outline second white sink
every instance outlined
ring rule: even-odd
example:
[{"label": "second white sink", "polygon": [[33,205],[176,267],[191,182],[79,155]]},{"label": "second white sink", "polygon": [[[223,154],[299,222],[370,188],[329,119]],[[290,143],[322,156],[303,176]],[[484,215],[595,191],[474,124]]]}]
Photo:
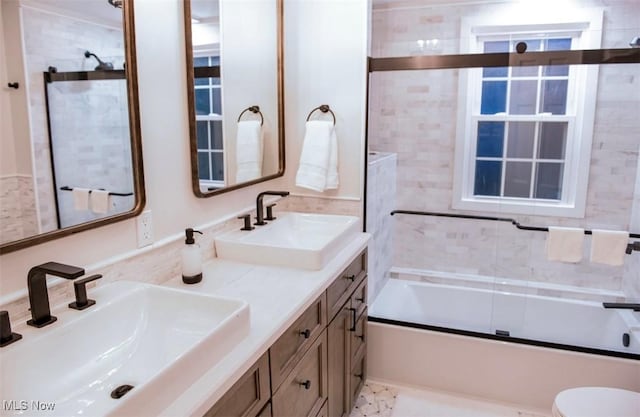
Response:
[{"label": "second white sink", "polygon": [[321,270],[326,264],[342,247],[350,237],[358,233],[358,217],[338,215],[300,213],[293,212],[282,212],[277,214],[277,219],[264,226],[257,226],[255,230],[249,231],[236,230],[222,235],[215,239],[215,246],[218,257],[243,262],[315,270]]}]

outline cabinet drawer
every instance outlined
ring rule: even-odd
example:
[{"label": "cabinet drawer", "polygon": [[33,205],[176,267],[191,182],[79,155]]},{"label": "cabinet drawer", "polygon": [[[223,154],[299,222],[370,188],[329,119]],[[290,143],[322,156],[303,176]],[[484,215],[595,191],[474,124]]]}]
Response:
[{"label": "cabinet drawer", "polygon": [[360,356],[362,351],[366,349],[367,331],[367,312],[366,307],[364,312],[357,321],[354,329],[350,332],[351,338],[351,357],[354,358]]},{"label": "cabinet drawer", "polygon": [[351,307],[356,310],[356,317],[360,317],[366,308],[367,306],[367,279],[365,278],[359,285],[355,291],[351,299]]},{"label": "cabinet drawer", "polygon": [[287,375],[293,369],[304,354],[306,350],[326,326],[325,299],[324,293],[304,312],[270,348],[271,380],[274,393]]},{"label": "cabinet drawer", "polygon": [[207,417],[226,417],[230,416],[241,417],[252,417],[256,416],[268,401],[270,396],[269,362],[268,355],[265,353],[229,390],[204,416]]},{"label": "cabinet drawer", "polygon": [[352,368],[350,377],[351,381],[350,386],[350,404],[351,410],[354,405],[363,386],[366,379],[366,351],[363,351],[361,356],[357,357],[355,361],[352,364]]},{"label": "cabinet drawer", "polygon": [[296,366],[283,382],[272,398],[273,417],[315,417],[323,405],[327,397],[327,344],[326,332],[323,332],[315,341]]},{"label": "cabinet drawer", "polygon": [[327,296],[327,307],[329,322],[337,314],[342,306],[349,298],[353,290],[358,284],[366,273],[366,259],[367,253],[366,250],[359,255],[329,287],[326,292]]}]

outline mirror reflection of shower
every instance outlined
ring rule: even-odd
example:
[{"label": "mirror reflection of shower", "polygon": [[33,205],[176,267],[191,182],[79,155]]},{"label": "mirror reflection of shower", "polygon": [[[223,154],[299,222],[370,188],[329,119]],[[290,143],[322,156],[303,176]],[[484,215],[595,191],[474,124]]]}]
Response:
[{"label": "mirror reflection of shower", "polygon": [[95,68],[96,71],[110,71],[114,70],[113,63],[109,62],[105,62],[100,59],[97,55],[89,51],[85,51],[83,55],[87,58],[94,57],[98,62],[99,63]]}]

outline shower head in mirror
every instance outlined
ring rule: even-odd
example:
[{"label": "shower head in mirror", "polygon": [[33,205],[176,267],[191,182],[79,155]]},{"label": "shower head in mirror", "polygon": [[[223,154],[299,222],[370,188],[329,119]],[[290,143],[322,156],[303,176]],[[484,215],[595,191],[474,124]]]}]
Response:
[{"label": "shower head in mirror", "polygon": [[122,8],[123,5],[123,1],[121,0],[107,0],[109,4],[116,8]]},{"label": "shower head in mirror", "polygon": [[633,38],[629,44],[630,47],[635,48],[640,48],[640,37],[638,36],[637,36]]},{"label": "shower head in mirror", "polygon": [[99,64],[95,67],[95,70],[100,71],[109,71],[114,69],[113,64],[110,62],[105,62],[100,59],[97,55],[89,51],[85,51],[84,56],[87,58],[93,57],[97,60]]}]

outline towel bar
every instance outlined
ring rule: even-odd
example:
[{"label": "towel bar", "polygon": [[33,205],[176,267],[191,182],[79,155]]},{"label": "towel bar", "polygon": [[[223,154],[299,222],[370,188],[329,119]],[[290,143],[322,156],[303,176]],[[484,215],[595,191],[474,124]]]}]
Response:
[{"label": "towel bar", "polygon": [[[133,195],[132,191],[131,193],[123,193],[109,192],[109,195],[114,196],[131,196]],[[73,191],[73,188],[68,186],[63,186],[59,188],[61,189],[59,190],[66,191]],[[91,190],[89,190],[89,193],[91,193]]]},{"label": "towel bar", "polygon": [[311,111],[308,115],[305,121],[309,121],[311,116],[316,110],[320,110],[323,113],[327,113],[327,112],[331,113],[333,119],[333,123],[335,126],[336,122],[336,118],[334,112],[330,109],[329,105],[324,104],[317,107],[312,110]]},{"label": "towel bar", "polygon": [[255,114],[257,114],[256,113],[260,115],[261,122],[261,126],[263,125],[264,121],[263,115],[261,111],[260,110],[259,106],[255,105],[247,108],[242,111],[239,116],[237,121],[240,122],[242,117],[243,116],[245,112],[249,111]]}]

